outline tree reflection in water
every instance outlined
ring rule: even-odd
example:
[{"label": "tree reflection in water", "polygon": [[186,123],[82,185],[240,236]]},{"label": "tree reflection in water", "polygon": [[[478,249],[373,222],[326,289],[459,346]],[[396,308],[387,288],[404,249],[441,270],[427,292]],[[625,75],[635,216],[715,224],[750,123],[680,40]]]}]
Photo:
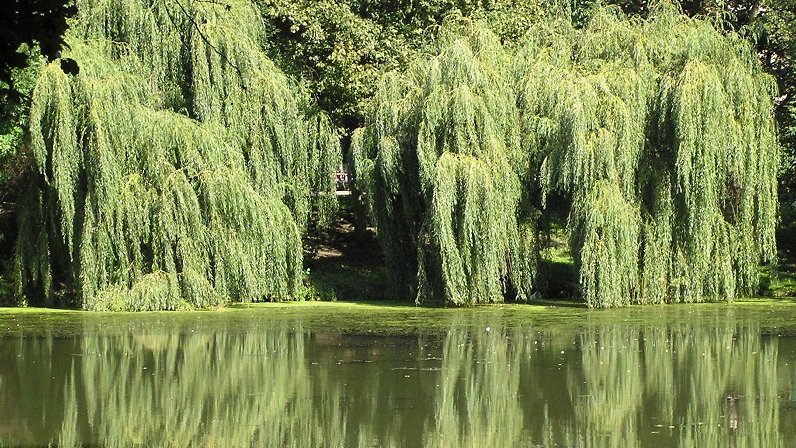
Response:
[{"label": "tree reflection in water", "polygon": [[581,447],[714,446],[760,447],[780,445],[796,436],[793,399],[796,353],[795,339],[763,336],[756,326],[671,324],[662,326],[592,325],[578,330],[554,331],[470,321],[455,323],[445,335],[388,338],[302,331],[300,322],[230,331],[146,330],[143,326],[123,335],[105,335],[88,328],[81,337],[63,340],[52,336],[0,340],[0,444],[57,444],[64,447],[96,442],[106,446],[422,446],[577,446]]}]

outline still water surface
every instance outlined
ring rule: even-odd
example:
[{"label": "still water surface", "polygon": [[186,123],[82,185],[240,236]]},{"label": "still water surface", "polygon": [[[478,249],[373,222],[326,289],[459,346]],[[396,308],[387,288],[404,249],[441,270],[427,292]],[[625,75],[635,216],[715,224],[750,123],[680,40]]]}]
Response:
[{"label": "still water surface", "polygon": [[796,322],[796,306],[767,313],[724,307],[679,307],[675,310],[596,312],[578,309],[528,313],[519,307],[481,310],[368,310],[334,314],[335,308],[267,307],[211,313],[120,315],[72,313],[57,317],[32,313],[0,315],[0,445],[123,446],[477,447],[548,446],[587,447],[716,446],[759,447],[789,446],[796,438],[796,337],[786,322]]}]

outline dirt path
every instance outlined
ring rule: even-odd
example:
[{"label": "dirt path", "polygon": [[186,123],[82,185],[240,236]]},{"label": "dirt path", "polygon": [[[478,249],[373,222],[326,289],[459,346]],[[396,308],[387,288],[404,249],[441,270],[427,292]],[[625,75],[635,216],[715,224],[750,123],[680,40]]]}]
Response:
[{"label": "dirt path", "polygon": [[305,268],[309,269],[308,284],[314,299],[329,300],[381,300],[385,298],[384,259],[373,228],[368,228],[364,235],[357,236],[353,224],[353,215],[347,209],[342,209],[339,216],[329,229],[311,233],[305,243]]}]

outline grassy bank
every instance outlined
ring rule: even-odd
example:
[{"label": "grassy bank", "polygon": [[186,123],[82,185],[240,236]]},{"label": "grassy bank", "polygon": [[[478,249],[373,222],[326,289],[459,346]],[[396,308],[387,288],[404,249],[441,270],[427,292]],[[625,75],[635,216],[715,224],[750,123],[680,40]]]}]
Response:
[{"label": "grassy bank", "polygon": [[36,308],[0,308],[0,337],[69,337],[85,333],[124,334],[146,330],[152,332],[178,332],[188,335],[196,333],[247,333],[251,328],[280,329],[288,328],[299,332],[394,336],[411,335],[444,335],[456,328],[482,332],[511,330],[529,334],[541,331],[578,331],[606,325],[639,328],[650,326],[683,325],[691,324],[705,328],[733,326],[759,328],[765,334],[796,335],[796,299],[757,299],[731,303],[656,305],[593,311],[579,303],[543,300],[532,304],[513,304],[485,305],[472,308],[426,308],[391,302],[294,302],[236,305],[210,312],[205,311],[118,313],[79,312]]}]

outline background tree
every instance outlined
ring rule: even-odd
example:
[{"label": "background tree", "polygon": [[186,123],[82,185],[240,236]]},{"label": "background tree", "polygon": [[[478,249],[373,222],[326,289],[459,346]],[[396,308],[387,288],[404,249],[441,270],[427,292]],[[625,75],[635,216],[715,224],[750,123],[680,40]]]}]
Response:
[{"label": "background tree", "polygon": [[[67,19],[75,13],[73,2],[65,0],[10,0],[0,12],[0,260],[4,265],[13,249],[15,220],[16,198],[29,170],[29,158],[24,155],[24,144],[30,96],[36,76],[44,58],[55,59],[64,43],[62,37],[67,27]],[[0,303],[12,303],[8,280],[3,271],[0,275]],[[74,61],[63,60],[67,67]]]},{"label": "background tree", "polygon": [[542,15],[541,3],[537,1],[429,0],[348,0],[344,1],[312,0],[267,0],[259,3],[271,36],[270,53],[282,68],[303,78],[318,105],[332,117],[336,125],[344,128],[349,133],[364,123],[365,100],[373,96],[380,76],[385,73],[408,65],[418,54],[433,47],[437,28],[448,14],[456,13],[487,21],[503,41],[517,42],[533,21]]},{"label": "background tree", "polygon": [[[27,108],[37,71],[41,66],[42,57],[52,60],[58,57],[61,49],[64,45],[63,36],[67,28],[67,19],[76,13],[73,1],[63,0],[12,0],[0,12],[0,118],[0,163],[5,167],[0,174],[0,193],[5,203],[7,184],[10,176],[15,171],[15,167],[5,165],[9,163],[16,164],[17,160],[8,160],[15,156],[22,141],[25,127],[27,123]],[[64,66],[74,69],[73,61],[63,60]]]},{"label": "background tree", "polygon": [[184,0],[80,0],[76,22],[66,39],[71,49],[64,53],[79,63],[79,74],[66,74],[59,63],[47,65],[34,89],[30,123],[31,144],[38,174],[25,195],[16,260],[19,293],[42,292],[51,304],[54,295],[74,293],[80,305],[90,309],[171,309],[181,307],[204,307],[227,301],[282,300],[297,298],[301,292],[301,237],[314,201],[321,208],[334,197],[312,189],[332,190],[332,172],[339,159],[337,141],[323,116],[309,117],[307,97],[265,57],[266,34],[255,4],[244,0],[221,3]]},{"label": "background tree", "polygon": [[23,69],[31,63],[31,54],[27,50],[37,47],[41,54],[51,59],[56,58],[58,52],[64,45],[63,35],[67,28],[67,19],[75,13],[74,1],[68,0],[9,0],[0,13],[0,83],[6,84],[0,91],[2,97],[9,95],[16,96],[13,86],[14,69]]}]

